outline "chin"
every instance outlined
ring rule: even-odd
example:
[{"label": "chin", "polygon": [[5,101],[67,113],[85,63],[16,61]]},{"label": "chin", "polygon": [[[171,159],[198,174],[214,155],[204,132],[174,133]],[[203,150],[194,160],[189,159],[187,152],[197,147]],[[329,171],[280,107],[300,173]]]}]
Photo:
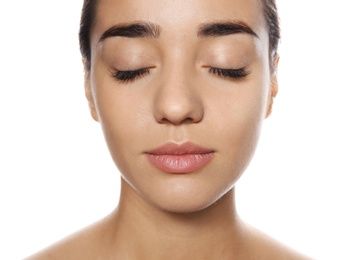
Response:
[{"label": "chin", "polygon": [[177,188],[173,190],[171,189],[167,189],[163,192],[159,192],[159,196],[152,194],[151,193],[152,199],[149,197],[146,198],[156,207],[166,212],[173,213],[192,213],[202,211],[208,208],[214,204],[228,192],[232,188],[227,188],[224,192],[224,188],[217,190],[198,189],[194,187],[194,189],[182,189],[179,187],[180,189]]}]

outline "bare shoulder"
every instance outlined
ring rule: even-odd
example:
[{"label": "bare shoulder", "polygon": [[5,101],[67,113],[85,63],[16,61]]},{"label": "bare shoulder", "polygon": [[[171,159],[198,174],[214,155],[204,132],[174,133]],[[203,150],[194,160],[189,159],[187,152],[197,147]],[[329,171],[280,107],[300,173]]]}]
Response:
[{"label": "bare shoulder", "polygon": [[58,260],[62,259],[66,260],[85,259],[83,260],[92,259],[97,259],[101,254],[96,257],[95,258],[93,254],[96,252],[102,253],[98,249],[100,245],[104,246],[104,239],[107,235],[104,227],[107,220],[103,219],[81,230],[76,232],[39,252],[24,259],[25,260]]},{"label": "bare shoulder", "polygon": [[90,228],[86,228],[71,235],[61,240],[31,256],[30,256],[24,260],[44,260],[67,259],[65,260],[74,259],[81,259],[82,254],[88,253],[84,250],[89,250],[92,243],[90,241],[93,233]]},{"label": "bare shoulder", "polygon": [[247,231],[248,231],[248,243],[251,248],[250,252],[252,253],[252,257],[249,259],[261,259],[270,260],[270,259],[274,260],[278,259],[283,260],[311,260],[313,259],[299,252],[298,252],[291,248],[276,240],[264,233],[252,227],[248,227]]}]

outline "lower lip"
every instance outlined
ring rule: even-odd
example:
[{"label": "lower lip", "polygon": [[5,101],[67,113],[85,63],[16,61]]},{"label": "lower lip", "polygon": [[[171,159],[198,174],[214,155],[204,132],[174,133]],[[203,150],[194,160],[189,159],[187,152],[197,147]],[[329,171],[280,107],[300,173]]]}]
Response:
[{"label": "lower lip", "polygon": [[161,170],[165,172],[172,173],[188,173],[196,171],[202,168],[208,164],[214,157],[214,153],[207,153],[203,154],[191,154],[175,155],[165,154],[161,155],[151,154],[147,154],[148,160],[156,167]]}]

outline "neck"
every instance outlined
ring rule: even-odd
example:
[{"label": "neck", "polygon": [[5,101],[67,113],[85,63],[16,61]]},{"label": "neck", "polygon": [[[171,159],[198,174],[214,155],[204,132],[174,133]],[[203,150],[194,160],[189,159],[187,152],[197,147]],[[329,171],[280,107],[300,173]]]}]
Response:
[{"label": "neck", "polygon": [[234,189],[225,194],[220,200],[207,208],[193,213],[171,213],[158,208],[148,203],[142,198],[124,181],[122,181],[122,191],[119,205],[114,215],[114,224],[116,228],[115,235],[116,244],[140,257],[137,259],[178,259],[182,257],[185,259],[196,259],[200,258],[205,259],[218,259],[225,254],[235,256],[240,242],[241,234],[241,223],[237,215],[235,207]]}]

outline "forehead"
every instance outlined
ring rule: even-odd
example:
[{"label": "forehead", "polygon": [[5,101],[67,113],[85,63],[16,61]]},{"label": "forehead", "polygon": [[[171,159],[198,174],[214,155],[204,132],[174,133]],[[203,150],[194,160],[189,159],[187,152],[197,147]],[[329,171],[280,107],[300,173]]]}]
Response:
[{"label": "forehead", "polygon": [[129,23],[135,21],[148,21],[159,25],[163,31],[171,35],[176,34],[183,34],[190,35],[200,24],[217,20],[225,21],[227,20],[243,22],[252,28],[259,36],[267,33],[262,8],[261,0],[172,0],[168,1],[162,0],[98,0],[94,30],[94,36],[98,37],[106,30],[113,25],[121,23]]}]

